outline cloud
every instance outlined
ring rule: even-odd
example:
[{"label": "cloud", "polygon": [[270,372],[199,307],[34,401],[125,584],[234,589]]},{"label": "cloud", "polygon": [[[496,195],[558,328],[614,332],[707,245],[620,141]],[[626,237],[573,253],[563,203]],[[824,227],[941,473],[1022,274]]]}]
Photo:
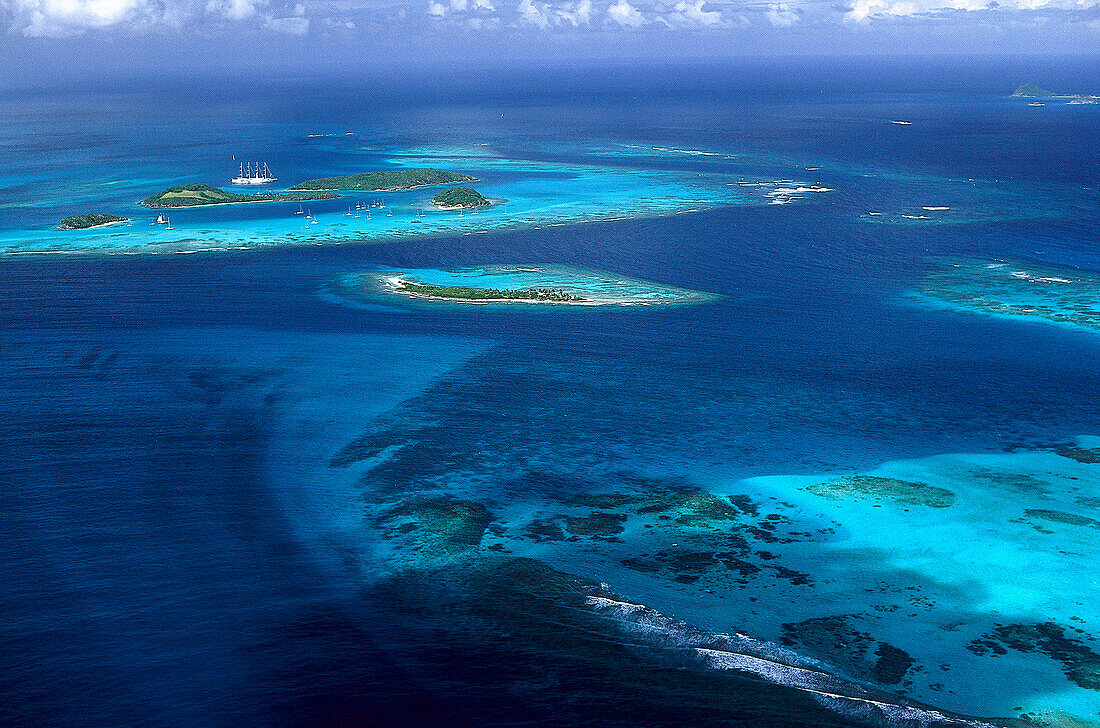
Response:
[{"label": "cloud", "polygon": [[607,13],[608,18],[620,26],[630,28],[637,28],[647,23],[645,18],[638,9],[633,6],[626,0],[619,0],[615,4],[608,6]]},{"label": "cloud", "polygon": [[88,29],[109,27],[125,21],[134,21],[155,11],[156,7],[147,0],[10,0],[3,4],[13,17],[13,28],[29,36],[57,37],[76,34]]},{"label": "cloud", "polygon": [[720,10],[705,10],[706,0],[696,0],[692,3],[681,0],[670,11],[657,16],[656,20],[670,28],[712,28],[721,27],[727,24],[724,19]]},{"label": "cloud", "polygon": [[768,6],[765,15],[769,22],[777,28],[790,27],[799,21],[800,15],[797,10],[792,9],[786,2],[778,2]]},{"label": "cloud", "polygon": [[269,16],[264,18],[264,27],[269,30],[282,33],[294,35],[303,35],[308,32],[310,25],[310,19],[301,16],[285,17],[271,17]]},{"label": "cloud", "polygon": [[590,23],[592,14],[592,5],[591,0],[579,0],[578,2],[555,5],[527,0],[521,0],[517,7],[518,21],[519,25],[525,25],[545,30],[554,27],[566,25],[576,28]]},{"label": "cloud", "polygon": [[462,22],[462,18],[466,18],[465,24],[469,27],[476,29],[481,29],[492,25],[491,18],[485,16],[495,14],[495,7],[492,0],[430,0],[428,7],[428,14],[437,19],[452,17],[458,22]]},{"label": "cloud", "polygon": [[845,20],[855,22],[865,22],[877,18],[933,16],[954,12],[1006,11],[1080,11],[1087,10],[1100,6],[1100,0],[855,0],[844,15]]},{"label": "cloud", "polygon": [[541,2],[538,6],[531,0],[522,0],[517,7],[520,22],[524,24],[543,29],[547,29],[551,27],[550,21],[545,9],[549,7]]},{"label": "cloud", "polygon": [[227,19],[236,21],[249,19],[257,13],[257,6],[266,4],[266,0],[209,0],[206,7],[209,12],[221,15]]}]

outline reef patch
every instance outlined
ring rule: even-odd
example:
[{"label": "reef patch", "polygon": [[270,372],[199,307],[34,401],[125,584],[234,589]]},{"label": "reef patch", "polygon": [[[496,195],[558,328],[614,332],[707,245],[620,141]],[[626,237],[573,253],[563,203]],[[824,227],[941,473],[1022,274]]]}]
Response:
[{"label": "reef patch", "polygon": [[835,500],[848,499],[886,501],[905,506],[925,506],[935,508],[946,508],[955,504],[956,496],[952,491],[922,483],[869,475],[848,476],[805,487],[807,491],[828,499]]},{"label": "reef patch", "polygon": [[1050,622],[996,626],[992,631],[974,640],[966,646],[969,651],[978,656],[998,656],[1006,654],[1009,649],[1024,653],[1036,653],[1043,654],[1060,663],[1067,678],[1080,687],[1093,690],[1100,690],[1100,656],[1083,641],[1067,633],[1074,631],[1084,635],[1082,630],[1069,628]]},{"label": "reef patch", "polygon": [[789,646],[799,646],[837,666],[858,679],[872,680],[883,685],[903,684],[907,675],[916,665],[914,658],[899,648],[876,639],[869,633],[854,626],[857,617],[850,615],[835,615],[814,618],[795,623],[782,624],[783,633],[782,644]]}]

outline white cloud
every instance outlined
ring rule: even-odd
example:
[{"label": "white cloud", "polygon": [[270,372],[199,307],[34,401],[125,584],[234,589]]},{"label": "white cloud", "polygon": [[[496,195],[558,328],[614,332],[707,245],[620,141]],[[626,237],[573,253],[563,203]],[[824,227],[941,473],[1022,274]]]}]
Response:
[{"label": "white cloud", "polygon": [[1087,10],[1100,6],[1100,0],[855,0],[844,15],[845,21],[864,22],[877,18],[927,16],[951,12],[1004,11],[1040,11],[1049,10],[1078,11]]},{"label": "white cloud", "polygon": [[800,18],[798,11],[794,10],[786,2],[780,2],[769,5],[765,15],[769,22],[776,27],[789,27],[797,23]]},{"label": "white cloud", "polygon": [[471,29],[478,31],[496,29],[500,24],[499,18],[493,17],[485,18],[479,17],[470,17],[467,21],[467,26]]},{"label": "white cloud", "polygon": [[455,22],[476,29],[482,29],[493,25],[494,18],[486,17],[495,14],[495,7],[492,0],[430,0],[428,7],[428,14],[434,18],[439,19],[451,17]]},{"label": "white cloud", "polygon": [[264,27],[272,31],[295,35],[304,35],[309,31],[310,19],[301,16],[283,17],[278,18],[269,16],[264,18]]},{"label": "white cloud", "polygon": [[243,20],[253,17],[257,12],[257,6],[266,4],[266,0],[209,0],[206,7],[208,11],[222,16],[227,19],[236,21]]},{"label": "white cloud", "polygon": [[658,16],[656,20],[670,28],[714,28],[726,25],[720,10],[705,10],[706,0],[696,0],[692,3],[681,0],[670,11]]},{"label": "white cloud", "polygon": [[619,0],[614,4],[609,6],[607,10],[608,18],[622,27],[637,28],[647,23],[645,18],[638,9],[633,6],[626,0]]},{"label": "white cloud", "polygon": [[557,26],[568,25],[575,28],[590,23],[593,10],[591,0],[579,0],[578,2],[555,5],[527,0],[521,0],[517,7],[518,19],[519,24],[546,30]]},{"label": "white cloud", "polygon": [[547,4],[540,3],[537,5],[531,0],[521,0],[517,8],[520,22],[537,28],[548,29],[551,25],[549,18],[546,12],[548,8]]},{"label": "white cloud", "polygon": [[135,20],[150,13],[156,8],[147,0],[10,0],[4,4],[14,18],[13,27],[29,36],[50,36],[55,37],[75,34],[87,29],[110,27],[126,20]]},{"label": "white cloud", "polygon": [[582,25],[586,25],[590,23],[592,12],[592,5],[591,0],[581,0],[581,1],[571,5],[564,6],[558,9],[558,13],[563,22],[569,23],[575,27]]}]

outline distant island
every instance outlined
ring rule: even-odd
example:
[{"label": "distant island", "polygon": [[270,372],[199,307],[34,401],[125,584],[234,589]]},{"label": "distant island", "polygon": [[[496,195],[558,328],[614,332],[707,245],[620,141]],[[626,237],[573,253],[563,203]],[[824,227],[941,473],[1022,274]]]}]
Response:
[{"label": "distant island", "polygon": [[277,193],[269,192],[246,194],[230,192],[205,184],[186,184],[169,188],[143,200],[137,204],[150,208],[177,208],[210,205],[267,202],[291,202],[339,198],[337,194],[329,192],[297,192]]},{"label": "distant island", "polygon": [[318,190],[369,191],[382,192],[406,190],[421,187],[477,181],[474,176],[433,168],[386,170],[342,176],[328,177],[305,181],[290,188],[292,190]]},{"label": "distant island", "polygon": [[1038,86],[1032,83],[1028,83],[1018,87],[1012,94],[1013,97],[1030,98],[1053,98],[1072,99],[1067,103],[1076,105],[1083,104],[1095,104],[1100,103],[1100,97],[1092,95],[1068,94],[1060,94],[1049,91]]},{"label": "distant island", "polygon": [[1055,97],[1057,94],[1044,89],[1033,83],[1027,83],[1018,87],[1012,94],[1013,97]]},{"label": "distant island", "polygon": [[57,227],[62,230],[73,230],[84,229],[108,225],[120,222],[128,221],[129,218],[117,215],[98,213],[87,213],[79,215],[73,216],[63,219]]},{"label": "distant island", "polygon": [[491,205],[490,201],[478,192],[470,188],[457,187],[442,191],[433,197],[432,203],[444,209],[463,209]]},{"label": "distant island", "polygon": [[503,289],[445,286],[415,283],[398,278],[394,278],[389,280],[393,291],[411,294],[422,297],[464,301],[503,301],[507,300],[570,303],[581,303],[587,300],[577,295],[567,293],[559,289],[536,288],[526,289]]}]

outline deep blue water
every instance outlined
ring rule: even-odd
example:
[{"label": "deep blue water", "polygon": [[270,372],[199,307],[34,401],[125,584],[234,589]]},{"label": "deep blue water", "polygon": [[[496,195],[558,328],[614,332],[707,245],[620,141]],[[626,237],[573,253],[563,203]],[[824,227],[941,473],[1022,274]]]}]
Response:
[{"label": "deep blue water", "polygon": [[[963,72],[921,75],[918,67],[888,68],[869,82],[859,67],[814,70],[792,83],[789,67],[739,78],[725,65],[650,78],[626,71],[529,88],[509,80],[465,79],[460,90],[428,86],[407,97],[391,82],[279,82],[242,102],[238,88],[126,90],[99,95],[29,93],[0,102],[0,124],[16,135],[35,128],[37,141],[15,144],[0,173],[0,227],[35,226],[59,215],[20,201],[40,162],[67,185],[136,168],[202,170],[235,142],[281,169],[323,174],[328,157],[280,141],[313,130],[368,129],[391,145],[473,143],[489,137],[500,150],[575,162],[577,141],[663,144],[749,153],[762,168],[775,158],[818,167],[837,193],[805,205],[724,208],[696,214],[380,244],[293,248],[185,256],[6,258],[0,262],[0,544],[0,721],[12,725],[515,725],[687,723],[675,694],[631,702],[615,679],[553,645],[541,650],[477,635],[457,617],[432,613],[414,567],[396,571],[362,506],[363,490],[420,487],[482,492],[507,524],[511,510],[562,491],[598,489],[610,471],[692,480],[860,471],[903,458],[1055,447],[1100,430],[1100,337],[1071,329],[923,308],[903,297],[939,255],[1013,257],[1100,270],[1096,246],[1100,119],[1095,107],[1029,107],[1003,98],[1031,70],[974,63]],[[581,266],[725,295],[712,305],[648,311],[429,310],[342,307],[317,294],[324,282],[347,271],[392,267],[439,268],[515,262]],[[916,226],[867,224],[864,210],[913,204],[940,179],[979,179],[1041,211],[1022,219]],[[382,432],[396,444],[415,442],[423,454],[367,476],[327,466],[333,454],[364,432]],[[749,684],[729,712],[763,724],[830,724],[814,704]],[[1100,83],[1100,65],[1076,59],[1074,82],[1085,93]],[[628,597],[661,600],[643,585],[610,583]],[[913,121],[901,142],[891,118]],[[593,562],[587,578],[610,581]],[[691,173],[691,160],[666,163]]]}]

